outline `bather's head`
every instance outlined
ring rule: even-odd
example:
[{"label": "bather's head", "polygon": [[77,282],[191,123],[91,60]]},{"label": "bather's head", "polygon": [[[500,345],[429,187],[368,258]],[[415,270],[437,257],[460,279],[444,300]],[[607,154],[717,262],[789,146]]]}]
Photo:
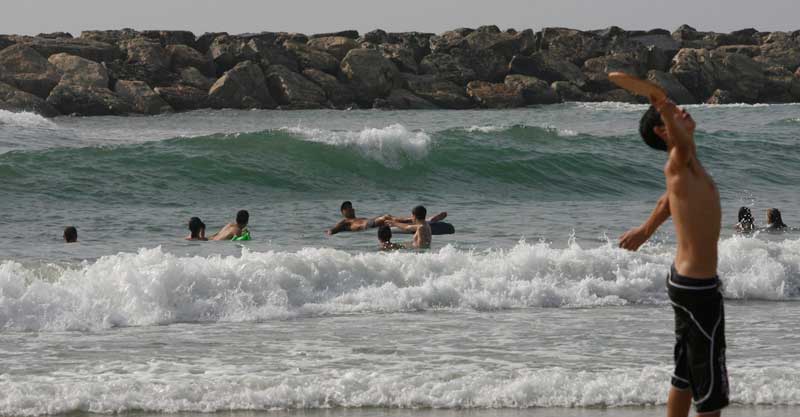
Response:
[{"label": "bather's head", "polygon": [[206,227],[200,218],[196,217],[191,217],[188,223],[188,227],[190,231],[190,237],[193,239],[197,239],[201,238],[204,232]]},{"label": "bather's head", "polygon": [[343,217],[350,219],[352,219],[356,217],[355,212],[355,210],[351,201],[345,201],[341,204],[340,209],[340,211]]},{"label": "bather's head", "polygon": [[425,207],[421,205],[417,206],[412,209],[412,214],[415,220],[419,221],[423,221],[426,219],[427,211]]},{"label": "bather's head", "polygon": [[244,227],[248,225],[249,221],[249,212],[246,210],[239,210],[241,211],[237,212],[236,218],[236,222],[239,227]]},{"label": "bather's head", "polygon": [[783,223],[781,213],[778,208],[772,208],[767,210],[767,222],[769,228],[787,228],[786,224]]},{"label": "bather's head", "polygon": [[73,243],[77,242],[78,237],[77,230],[74,226],[69,226],[65,228],[63,233],[63,237],[66,243]]},{"label": "bather's head", "polygon": [[[669,146],[670,141],[669,134],[659,112],[651,105],[640,120],[639,132],[645,143],[652,148],[663,151],[667,151]],[[696,126],[695,122],[689,113],[684,109],[680,109],[680,116],[679,122],[689,134],[693,134]]]},{"label": "bather's head", "polygon": [[377,234],[378,238],[381,243],[389,243],[392,237],[392,232],[390,227],[388,226],[381,226],[378,230]]}]

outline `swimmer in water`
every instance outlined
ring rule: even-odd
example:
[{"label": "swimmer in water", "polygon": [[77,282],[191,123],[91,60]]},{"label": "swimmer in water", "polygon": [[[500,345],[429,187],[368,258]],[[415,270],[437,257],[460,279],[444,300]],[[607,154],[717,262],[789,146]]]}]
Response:
[{"label": "swimmer in water", "polygon": [[389,226],[384,225],[379,228],[377,233],[379,242],[379,246],[380,250],[385,251],[389,251],[403,249],[405,247],[401,244],[393,243],[391,242],[392,236],[392,232]]},{"label": "swimmer in water", "polygon": [[707,416],[720,416],[721,410],[729,404],[729,387],[725,359],[725,324],[721,283],[717,275],[718,245],[721,227],[721,212],[719,194],[715,183],[698,159],[694,136],[696,123],[688,113],[666,98],[651,97],[652,105],[640,120],[640,135],[650,147],[666,152],[668,157],[663,170],[667,189],[645,223],[628,231],[620,239],[620,247],[636,251],[670,215],[676,232],[677,247],[676,256],[667,278],[668,293],[675,315],[674,369],[667,404],[667,415],[673,417],[688,417],[693,398],[697,414]]},{"label": "swimmer in water", "polygon": [[326,231],[326,235],[333,235],[342,232],[348,232],[363,231],[368,229],[382,226],[389,220],[393,219],[392,216],[388,215],[372,218],[364,218],[356,217],[356,213],[351,202],[350,201],[346,201],[341,204],[340,209],[343,219],[330,229]]},{"label": "swimmer in water", "polygon": [[225,226],[217,233],[210,238],[210,240],[218,241],[221,240],[231,240],[235,238],[240,237],[246,233],[249,233],[247,227],[249,220],[249,213],[245,210],[240,210],[237,214],[235,223],[230,223]]},{"label": "swimmer in water", "polygon": [[76,243],[78,238],[77,229],[73,226],[69,226],[64,229],[63,236],[65,243]]},{"label": "swimmer in water", "polygon": [[190,231],[190,235],[184,239],[194,241],[205,241],[209,240],[205,236],[205,231],[206,227],[199,217],[192,217],[188,223],[188,227]]},{"label": "swimmer in water", "polygon": [[776,208],[772,208],[767,210],[767,226],[764,228],[769,231],[782,231],[786,229],[787,225],[783,223],[782,218],[781,212]]},{"label": "swimmer in water", "polygon": [[741,232],[751,232],[755,230],[754,218],[753,217],[751,211],[748,207],[740,207],[738,214],[738,222],[735,226],[736,231]]},{"label": "swimmer in water", "polygon": [[426,219],[427,211],[422,205],[412,208],[412,213],[413,223],[411,224],[402,223],[395,221],[389,221],[387,222],[390,227],[396,227],[404,231],[414,233],[413,243],[412,246],[417,249],[426,249],[431,247],[432,235],[430,225]]}]

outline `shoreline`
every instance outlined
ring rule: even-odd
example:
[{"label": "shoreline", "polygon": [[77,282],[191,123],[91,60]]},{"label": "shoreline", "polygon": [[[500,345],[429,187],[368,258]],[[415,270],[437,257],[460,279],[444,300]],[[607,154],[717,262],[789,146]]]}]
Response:
[{"label": "shoreline", "polygon": [[800,32],[761,32],[749,28],[729,33],[702,32],[685,25],[673,30],[628,31],[617,27],[591,31],[557,28],[514,30],[488,26],[455,29],[438,34],[414,32],[388,33],[379,29],[363,34],[353,30],[311,35],[282,32],[265,32],[234,35],[222,32],[206,33],[199,36],[187,31],[88,30],[77,36],[62,32],[34,36],[0,35],[0,110],[34,112],[45,116],[159,114],[201,109],[445,109],[516,108],[574,101],[643,103],[642,99],[612,85],[605,74],[617,70],[648,79],[662,86],[678,104],[786,103],[800,102]]}]

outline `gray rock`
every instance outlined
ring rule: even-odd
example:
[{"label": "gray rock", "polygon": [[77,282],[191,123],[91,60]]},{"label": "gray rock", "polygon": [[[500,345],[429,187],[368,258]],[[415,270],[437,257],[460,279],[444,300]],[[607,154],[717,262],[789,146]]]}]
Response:
[{"label": "gray rock", "polygon": [[275,108],[276,104],[271,95],[263,72],[259,66],[251,61],[245,61],[238,64],[218,79],[210,89],[208,94],[211,107],[218,108],[233,108],[237,109],[260,108]]},{"label": "gray rock", "polygon": [[376,99],[373,107],[378,109],[393,110],[422,110],[437,109],[438,107],[434,104],[422,98],[415,95],[409,91],[404,89],[395,89],[384,99],[382,98]]},{"label": "gray rock", "polygon": [[447,53],[453,49],[463,48],[465,44],[465,37],[468,33],[463,30],[454,30],[450,31],[446,31],[439,35],[432,36],[429,40],[430,51],[433,53]]},{"label": "gray rock", "polygon": [[317,38],[332,37],[343,37],[355,40],[359,38],[359,32],[356,30],[345,30],[343,31],[315,34],[310,37],[312,40]]},{"label": "gray rock", "polygon": [[529,56],[517,56],[513,57],[509,65],[509,70],[510,74],[517,74],[533,76],[551,83],[557,81],[568,81],[578,85],[584,85],[586,81],[586,77],[580,69],[576,65],[569,61],[562,59],[547,52],[539,52]]},{"label": "gray rock", "polygon": [[196,50],[186,45],[180,44],[174,44],[166,47],[166,52],[170,63],[170,67],[173,71],[178,72],[184,68],[193,67],[197,69],[206,76],[211,77],[216,77],[216,66],[213,60],[208,56],[202,54]]},{"label": "gray rock", "polygon": [[730,91],[720,89],[716,89],[706,102],[708,104],[735,104],[740,103],[743,101]]},{"label": "gray rock", "polygon": [[83,40],[100,42],[112,45],[120,44],[120,42],[129,40],[140,36],[140,32],[128,28],[118,30],[93,30],[81,32],[79,39]]},{"label": "gray rock", "polygon": [[355,95],[351,89],[346,85],[338,81],[336,77],[316,69],[307,69],[302,72],[304,76],[322,88],[329,102],[336,108],[350,108],[354,106],[355,100]]},{"label": "gray rock", "polygon": [[194,67],[185,67],[180,72],[180,77],[178,83],[184,85],[195,87],[202,90],[208,91],[215,82],[215,79],[207,77],[196,68]]},{"label": "gray rock", "polygon": [[128,67],[128,71],[132,71],[138,74],[138,78],[123,77],[126,79],[131,79],[145,81],[150,85],[163,85],[173,82],[175,77],[171,70],[169,56],[159,42],[151,39],[139,37],[127,41],[123,41],[120,45],[123,47],[127,54],[127,58],[124,64]]},{"label": "gray rock", "polygon": [[419,66],[419,73],[434,75],[438,78],[450,81],[459,85],[465,86],[468,82],[477,78],[475,71],[463,60],[461,56],[455,56],[445,53],[434,52],[423,58]]},{"label": "gray rock", "polygon": [[33,112],[41,115],[45,117],[54,117],[59,115],[60,113],[43,99],[32,94],[19,90],[8,84],[0,82],[0,109],[16,112]]},{"label": "gray rock", "polygon": [[535,77],[515,74],[516,75],[508,75],[505,79],[505,84],[510,87],[519,90],[525,103],[529,105],[544,104],[554,104],[560,101],[559,97],[553,90],[548,83]]},{"label": "gray rock", "polygon": [[505,84],[491,83],[483,81],[472,81],[467,84],[467,95],[471,97],[480,107],[487,108],[510,108],[523,107],[525,104],[520,87],[514,84]]},{"label": "gray rock", "polygon": [[718,51],[728,53],[736,53],[748,56],[748,57],[755,58],[761,54],[761,47],[756,45],[728,45],[717,48]]},{"label": "gray rock", "polygon": [[41,33],[36,35],[36,37],[40,38],[51,39],[62,39],[60,38],[69,39],[74,39],[73,35],[67,32],[53,32],[49,33]]},{"label": "gray rock", "polygon": [[207,32],[202,35],[198,37],[195,42],[194,48],[198,51],[203,54],[207,54],[209,51],[211,45],[216,38],[223,35],[227,36],[229,34],[226,32]]},{"label": "gray rock", "polygon": [[577,66],[582,66],[586,60],[604,55],[607,47],[607,39],[594,34],[573,29],[559,28],[544,28],[541,33],[541,49],[549,52],[551,56],[560,58],[571,62]]},{"label": "gray rock", "polygon": [[323,51],[333,56],[338,60],[341,61],[351,49],[359,48],[359,44],[352,38],[339,36],[329,36],[325,37],[316,37],[308,41],[307,45],[311,48]]},{"label": "gray rock", "polygon": [[678,104],[695,104],[699,102],[680,82],[673,74],[655,70],[648,71],[647,79],[662,87],[670,98]]},{"label": "gray rock", "polygon": [[408,48],[401,44],[382,44],[378,46],[378,48],[386,58],[393,62],[401,72],[419,73],[419,67],[412,49]]},{"label": "gray rock", "polygon": [[556,81],[551,84],[551,88],[561,101],[570,101],[581,102],[590,101],[590,97],[579,88],[579,87],[572,83],[567,81]]},{"label": "gray rock", "polygon": [[238,37],[227,35],[220,35],[213,40],[209,46],[208,53],[216,65],[219,76],[220,74],[231,69],[239,63],[246,61],[259,61],[259,54],[252,47],[249,41]]},{"label": "gray rock", "polygon": [[159,41],[163,47],[170,45],[184,45],[192,48],[195,46],[196,38],[192,32],[188,31],[161,31],[150,30],[141,32],[141,36]]},{"label": "gray rock", "polygon": [[65,53],[93,61],[98,62],[109,62],[121,57],[121,53],[118,48],[111,44],[107,43],[84,39],[57,38],[53,39],[33,37],[23,37],[18,42],[28,45],[44,57],[48,57],[54,54]]},{"label": "gray rock", "polygon": [[440,107],[448,109],[466,109],[475,107],[475,104],[466,94],[465,88],[446,80],[438,79],[432,75],[416,75],[403,73],[401,76],[407,89],[416,95]]},{"label": "gray rock", "polygon": [[158,87],[153,90],[176,111],[183,111],[194,110],[208,107],[208,92],[194,87],[183,85]]},{"label": "gray rock", "polygon": [[622,52],[595,58],[591,58],[584,63],[584,71],[602,74],[607,74],[610,72],[620,72],[641,77],[647,72],[647,63],[646,58],[643,60],[634,53]]},{"label": "gray rock", "polygon": [[67,82],[77,84],[84,86],[92,86],[100,88],[109,88],[109,77],[106,68],[102,65],[86,59],[64,53],[50,55],[48,61],[58,69],[62,74],[61,82]]},{"label": "gray rock", "polygon": [[277,45],[271,42],[261,38],[251,39],[248,43],[248,45],[252,50],[256,51],[261,61],[262,67],[267,67],[270,65],[281,65],[286,67],[295,72],[299,72],[299,65],[295,57],[281,45]]},{"label": "gray rock", "polygon": [[768,103],[788,103],[800,101],[800,76],[795,74],[781,66],[772,66],[765,69],[765,82],[758,101]]},{"label": "gray rock", "polygon": [[675,57],[670,71],[698,100],[705,101],[718,89],[724,90],[740,101],[751,102],[757,100],[764,85],[764,78],[763,67],[752,59],[742,54],[727,53],[719,51],[710,51],[703,49],[682,49]]},{"label": "gray rock", "polygon": [[709,52],[704,49],[695,49],[687,48],[680,50],[673,60],[673,64],[670,73],[674,75],[682,85],[686,87],[694,97],[703,102],[712,95],[715,89],[715,67],[708,56]]},{"label": "gray rock", "polygon": [[712,59],[719,63],[715,78],[718,86],[725,90],[730,90],[733,94],[742,98],[749,103],[757,102],[765,83],[764,69],[761,65],[749,57],[741,54],[712,52]]},{"label": "gray rock", "polygon": [[68,114],[82,116],[117,115],[123,115],[131,112],[131,107],[129,103],[107,88],[83,85],[61,81],[51,92],[47,99],[47,103],[59,110],[63,114]]},{"label": "gray rock", "polygon": [[653,47],[661,49],[669,54],[673,55],[678,52],[681,48],[680,42],[676,41],[670,34],[662,35],[646,35],[630,37],[631,41],[638,43],[646,47]]},{"label": "gray rock", "polygon": [[312,109],[325,107],[328,101],[324,90],[318,85],[299,74],[291,71],[286,67],[279,65],[272,65],[267,70],[267,78],[270,92],[275,98],[282,108],[299,109]]},{"label": "gray rock", "polygon": [[0,50],[2,50],[10,46],[15,44],[16,42],[10,39],[8,36],[4,35],[0,35]]},{"label": "gray rock", "polygon": [[352,49],[341,62],[341,71],[343,79],[351,86],[359,103],[366,106],[372,104],[376,98],[386,97],[394,87],[400,84],[399,72],[394,64],[383,56],[379,51],[367,49]]},{"label": "gray rock", "polygon": [[172,112],[174,110],[163,99],[144,82],[140,81],[122,80],[118,80],[115,86],[115,94],[130,104],[131,111],[135,113],[152,115]]},{"label": "gray rock", "polygon": [[312,48],[303,43],[295,42],[286,42],[283,44],[286,49],[297,61],[301,70],[310,68],[317,69],[335,75],[339,72],[339,60],[332,55],[326,52]]},{"label": "gray rock", "polygon": [[61,78],[59,71],[35,50],[24,44],[15,44],[0,51],[0,82],[4,82],[18,89],[35,95],[41,98],[46,98],[59,82]]},{"label": "gray rock", "polygon": [[800,64],[800,39],[790,37],[786,34],[781,32],[775,32],[770,35],[762,46],[760,47],[761,51],[759,55],[756,59],[770,66],[779,65],[791,71],[795,70]]}]

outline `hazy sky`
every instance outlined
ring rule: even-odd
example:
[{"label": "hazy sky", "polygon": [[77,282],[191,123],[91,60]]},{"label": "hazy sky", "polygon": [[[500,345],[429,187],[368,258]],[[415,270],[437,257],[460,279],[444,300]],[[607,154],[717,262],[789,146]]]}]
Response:
[{"label": "hazy sky", "polygon": [[728,31],[750,27],[765,31],[800,29],[800,0],[531,0],[339,0],[272,1],[238,0],[213,1],[204,0],[5,0],[0,12],[0,33],[36,34],[42,32],[67,31],[76,35],[84,29],[116,29],[126,27],[138,29],[187,29],[199,34],[208,31],[227,31],[233,33],[265,31],[294,31],[308,34],[345,29],[356,29],[363,33],[376,28],[392,31],[412,30],[434,32],[460,27],[473,27],[484,24],[495,24],[504,29],[509,27],[538,29],[548,26],[562,26],[581,29],[594,29],[616,25],[628,29],[647,29],[659,27],[671,30],[685,22],[701,30]]}]

